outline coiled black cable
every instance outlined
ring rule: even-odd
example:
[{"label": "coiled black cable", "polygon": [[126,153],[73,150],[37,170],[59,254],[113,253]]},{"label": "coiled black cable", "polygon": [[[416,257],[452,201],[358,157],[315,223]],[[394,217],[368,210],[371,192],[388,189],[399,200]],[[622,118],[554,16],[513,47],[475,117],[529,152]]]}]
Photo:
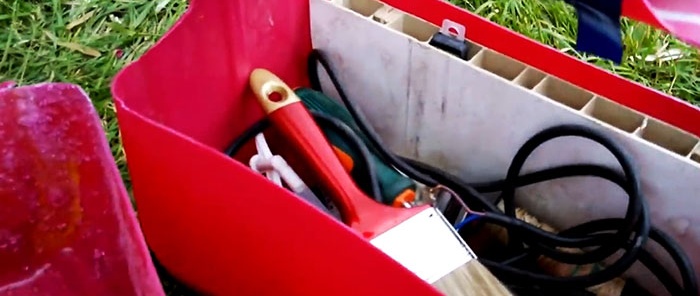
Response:
[{"label": "coiled black cable", "polygon": [[[565,254],[552,249],[546,251],[548,257],[567,263],[581,264],[587,262],[599,261],[612,255],[635,231],[639,232],[634,236],[641,246],[645,243],[649,230],[648,221],[644,222],[642,216],[642,205],[644,201],[640,189],[636,170],[632,165],[632,161],[624,150],[616,143],[598,131],[588,127],[576,125],[560,125],[543,130],[532,137],[518,150],[508,170],[503,189],[499,198],[503,199],[505,214],[511,217],[515,217],[515,181],[518,177],[522,168],[528,157],[537,147],[548,141],[559,137],[574,136],[591,139],[607,148],[616,158],[621,166],[625,176],[623,184],[619,184],[629,196],[629,202],[625,217],[626,223],[621,225],[615,236],[591,236],[575,239],[569,244],[560,243],[559,247],[587,247],[600,245],[600,247],[579,255],[574,255],[567,253],[563,256],[558,255]],[[533,242],[512,232],[510,236],[514,241]],[[638,252],[637,248],[629,252]],[[640,222],[645,225],[640,227]]]},{"label": "coiled black cable", "polygon": [[[689,257],[673,239],[661,230],[655,227],[650,227],[649,238],[660,245],[670,256],[680,271],[681,279],[684,287],[681,293],[673,278],[653,256],[648,252],[641,250],[639,259],[648,269],[654,273],[672,295],[697,295],[698,291],[698,285],[695,272]],[[565,231],[563,233],[576,235],[584,233],[597,232],[610,232],[624,223],[623,219],[615,218],[609,218],[592,221],[575,226]],[[625,248],[630,248],[632,243],[629,243]]]},{"label": "coiled black cable", "polygon": [[[698,287],[695,271],[690,260],[680,246],[664,233],[651,226],[649,234],[650,240],[657,242],[669,253],[678,267],[683,280],[683,288],[678,284],[670,273],[647,251],[643,249],[639,250],[638,260],[652,272],[672,295],[698,295]],[[624,183],[620,175],[612,169],[595,165],[578,164],[576,165],[565,165],[521,175],[516,181],[516,187],[522,187],[548,180],[576,176],[598,176],[610,180],[618,185]],[[451,188],[468,201],[474,196],[483,199],[479,194],[500,191],[505,180],[475,184],[473,188],[455,176],[424,163],[408,158],[402,157],[402,160],[426,174],[430,174],[443,185]],[[607,229],[606,233],[614,235],[614,230],[622,224],[621,219],[600,219],[573,227],[559,233],[563,235],[581,235],[587,233],[601,233]],[[505,264],[481,259],[485,265],[493,269],[499,276],[503,276],[522,284],[531,284],[532,279],[525,270],[524,275],[518,275],[518,270],[514,269],[509,272],[499,272]],[[625,249],[631,248],[633,243],[629,242],[625,245]],[[525,253],[519,257],[532,254]]]}]

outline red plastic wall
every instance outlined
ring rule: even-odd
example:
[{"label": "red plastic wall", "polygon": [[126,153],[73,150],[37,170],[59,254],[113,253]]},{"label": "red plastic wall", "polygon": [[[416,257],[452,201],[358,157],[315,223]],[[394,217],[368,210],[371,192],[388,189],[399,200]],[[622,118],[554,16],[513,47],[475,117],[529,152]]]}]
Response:
[{"label": "red plastic wall", "polygon": [[151,50],[138,61],[125,68],[114,80],[113,91],[140,220],[150,248],[169,271],[195,288],[215,295],[367,295],[380,293],[384,295],[437,295],[433,288],[393,261],[343,225],[327,217],[220,152],[235,136],[263,114],[247,85],[250,72],[257,67],[268,68],[292,86],[305,84],[305,59],[310,49],[308,1],[191,1],[191,7],[174,28]]}]

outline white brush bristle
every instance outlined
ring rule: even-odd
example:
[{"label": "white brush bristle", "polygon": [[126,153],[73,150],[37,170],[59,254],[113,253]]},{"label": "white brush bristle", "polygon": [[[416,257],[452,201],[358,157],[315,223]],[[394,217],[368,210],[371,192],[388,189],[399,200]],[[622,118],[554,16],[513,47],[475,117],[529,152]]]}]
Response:
[{"label": "white brush bristle", "polygon": [[484,266],[478,260],[471,260],[466,264],[457,269],[433,283],[433,286],[446,295],[451,296],[512,296],[511,292]]}]

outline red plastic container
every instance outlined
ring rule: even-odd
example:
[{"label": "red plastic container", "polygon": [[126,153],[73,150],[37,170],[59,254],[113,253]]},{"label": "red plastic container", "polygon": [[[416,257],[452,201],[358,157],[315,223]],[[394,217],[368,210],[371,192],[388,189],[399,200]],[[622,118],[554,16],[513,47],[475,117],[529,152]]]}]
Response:
[{"label": "red plastic container", "polygon": [[680,39],[697,47],[700,46],[700,14],[700,1],[696,0],[625,0],[623,3],[623,13],[632,18],[642,21],[670,32]]},{"label": "red plastic container", "polygon": [[[164,38],[140,59],[127,67],[116,76],[112,87],[141,223],[148,242],[157,257],[170,272],[196,289],[216,295],[371,295],[438,295],[437,291],[411,274],[345,226],[327,217],[250,170],[242,163],[230,159],[222,152],[228,143],[264,114],[247,86],[249,73],[255,68],[268,68],[293,87],[307,85],[306,58],[311,48],[309,33],[309,6],[306,0],[274,1],[227,1],[197,0],[191,2],[189,10]],[[468,38],[480,44],[531,65],[598,94],[700,135],[700,111],[689,104],[616,76],[519,35],[441,0],[387,0],[386,3],[437,25],[447,18],[471,28]],[[648,10],[638,10],[633,13],[642,18],[649,18]]]},{"label": "red plastic container", "polygon": [[0,165],[0,296],[43,295],[67,296],[74,295],[156,296],[164,294],[129,199],[111,153],[98,116],[85,92],[76,85],[61,83],[49,83],[12,88],[12,83],[0,83],[0,150],[2,154]]}]

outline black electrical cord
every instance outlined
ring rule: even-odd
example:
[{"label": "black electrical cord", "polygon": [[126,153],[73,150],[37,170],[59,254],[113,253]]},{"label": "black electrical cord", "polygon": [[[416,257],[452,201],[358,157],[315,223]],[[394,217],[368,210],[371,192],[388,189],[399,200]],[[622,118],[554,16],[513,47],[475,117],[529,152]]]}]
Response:
[{"label": "black electrical cord", "polygon": [[225,151],[225,154],[232,157],[237,154],[237,153],[243,146],[254,138],[260,133],[269,127],[270,123],[267,117],[264,117],[261,121],[255,122],[252,126],[247,129],[238,137],[231,142]]},{"label": "black electrical cord", "polygon": [[336,77],[331,69],[330,65],[322,52],[315,49],[310,54],[307,63],[309,77],[312,88],[318,91],[322,91],[320,80],[316,66],[320,63],[327,73],[329,78],[337,91],[340,98],[355,121],[361,132],[365,134],[370,142],[369,146],[378,152],[380,158],[386,162],[392,164],[395,168],[419,182],[429,186],[437,186],[438,184],[435,180],[419,172],[403,162],[394,154],[386,150],[381,142],[379,135],[373,130],[368,122],[360,112],[356,105],[348,98]]},{"label": "black electrical cord", "polygon": [[[481,185],[482,190],[478,190],[462,181],[457,177],[434,167],[409,158],[402,157],[402,160],[409,164],[423,173],[429,175],[447,187],[453,189],[458,195],[463,197],[468,204],[473,202],[473,200],[477,200],[479,204],[486,204],[485,209],[486,212],[500,213],[500,210],[495,206],[487,201],[481,194],[487,192],[493,192],[500,191],[502,184],[506,181],[501,181],[485,183]],[[534,172],[520,176],[515,182],[515,187],[522,187],[541,182],[551,180],[562,178],[580,176],[594,176],[609,180],[612,182],[621,186],[625,182],[621,175],[610,168],[594,165],[578,164],[576,165],[565,165]],[[541,238],[563,244],[560,246],[578,247],[587,246],[589,243],[579,240],[576,238],[564,238],[560,240],[551,236],[551,233],[545,231],[538,228],[536,230],[532,229],[532,231],[543,232]],[[506,218],[495,218],[505,224],[512,223]],[[600,237],[604,240],[606,237]]]},{"label": "black electrical cord", "polygon": [[[643,244],[648,236],[649,226],[643,227],[638,227],[641,217],[643,199],[639,187],[639,183],[636,170],[632,165],[632,161],[624,150],[607,136],[589,127],[574,125],[560,125],[543,130],[532,137],[518,150],[508,170],[503,189],[499,197],[503,200],[506,215],[515,217],[515,183],[529,155],[539,146],[548,141],[559,137],[574,136],[588,138],[606,147],[617,159],[621,166],[625,176],[625,183],[622,187],[630,197],[624,220],[629,222],[622,224],[615,236],[592,236],[580,238],[577,242],[578,247],[585,247],[600,245],[600,247],[585,253],[574,255],[569,254],[555,257],[551,254],[560,253],[553,249],[548,251],[548,257],[568,263],[575,263],[579,264],[592,261],[599,261],[611,255],[637,230],[636,238]],[[514,241],[533,242],[525,237],[520,237],[515,233],[510,232],[509,236]],[[577,256],[579,260],[566,260]],[[559,245],[563,247],[571,247],[566,245]],[[635,249],[629,251],[635,253]]]},{"label": "black electrical cord", "polygon": [[[559,261],[578,264],[595,263],[612,255],[620,248],[628,249],[621,258],[603,270],[583,276],[565,277],[556,277],[532,273],[494,262],[483,260],[485,264],[500,273],[519,278],[521,281],[559,286],[570,285],[586,287],[603,283],[620,275],[635,262],[649,236],[650,224],[646,205],[639,189],[639,181],[631,160],[621,147],[601,133],[587,127],[568,125],[553,127],[540,132],[532,138],[516,153],[505,180],[488,184],[489,190],[501,191],[499,198],[504,201],[505,215],[487,203],[477,190],[453,177],[445,178],[445,174],[438,170],[420,170],[420,166],[412,166],[384,148],[376,134],[352,102],[348,99],[323,54],[315,49],[309,57],[308,64],[309,75],[312,86],[317,90],[321,90],[317,67],[319,63],[323,66],[341,99],[361,130],[368,138],[372,146],[382,158],[407,175],[424,184],[434,186],[438,184],[437,178],[450,179],[444,185],[458,192],[466,202],[479,203],[487,212],[483,217],[490,222],[505,226],[509,233],[509,240],[517,243],[523,252],[536,252]],[[609,180],[623,188],[630,198],[625,217],[612,233],[599,233],[606,230],[610,230],[608,226],[589,227],[588,232],[575,235],[566,235],[566,231],[556,234],[548,233],[515,218],[514,190],[522,184],[543,178],[556,170],[565,171],[564,175],[573,176],[583,175],[600,177]],[[535,174],[520,176],[520,172],[528,156],[540,145],[552,139],[564,136],[577,136],[596,141],[611,151],[621,165],[624,176],[606,168],[595,166],[572,166],[555,168]],[[558,247],[573,247],[582,248],[597,246],[593,251],[577,254],[558,251]],[[685,255],[671,244],[665,244],[669,253],[676,253],[674,259],[683,259]],[[678,262],[679,266],[692,267],[687,260]],[[688,283],[684,276],[684,285],[691,287],[697,283]],[[585,225],[600,225],[597,220]],[[500,190],[494,190],[497,184]]]},{"label": "black electrical cord", "polygon": [[[695,272],[690,260],[680,246],[666,234],[655,227],[651,227],[649,234],[650,240],[656,242],[669,254],[680,271],[683,287],[682,289],[675,281],[672,276],[658,261],[653,255],[644,249],[640,250],[639,261],[649,269],[660,281],[672,295],[698,295],[698,286]],[[576,226],[564,231],[571,234],[578,234],[597,231],[611,231],[624,222],[621,218],[610,218],[592,221]],[[624,248],[628,249],[631,247],[631,243]]]},{"label": "black electrical cord", "polygon": [[[650,239],[660,244],[672,257],[679,268],[682,276],[684,288],[680,287],[673,277],[648,251],[641,249],[638,258],[659,280],[672,295],[697,295],[698,288],[695,272],[690,260],[678,245],[670,238],[658,229],[651,227],[649,234]],[[516,181],[516,187],[522,187],[548,180],[574,176],[599,176],[612,181],[617,184],[622,184],[621,176],[614,170],[604,167],[593,165],[582,164],[578,165],[565,165],[521,175]],[[443,185],[451,188],[470,202],[472,195],[481,198],[478,191],[483,193],[500,191],[505,180],[481,183],[474,185],[478,190],[472,188],[457,177],[431,166],[403,156],[402,159],[425,174],[430,174]],[[560,234],[583,234],[594,230],[612,226],[612,231],[620,221],[603,219],[594,221],[595,225],[590,223],[579,225],[561,232]],[[498,263],[485,260],[496,269],[505,263]],[[630,248],[632,243],[628,243],[626,249]],[[526,253],[515,258],[529,255]],[[583,227],[592,227],[587,230]],[[524,280],[523,284],[528,283]]]},{"label": "black electrical cord", "polygon": [[[316,122],[317,122],[322,126],[330,127],[342,137],[345,138],[350,145],[364,162],[367,171],[376,171],[374,164],[371,160],[369,149],[364,144],[362,139],[357,135],[354,132],[349,126],[339,119],[310,109],[310,112]],[[374,174],[366,174],[371,188],[367,194],[372,197],[381,204],[382,198],[378,177]]]},{"label": "black electrical cord", "polygon": [[639,254],[639,260],[648,270],[652,272],[659,281],[671,295],[694,295],[690,289],[687,293],[685,290],[687,288],[682,288],[675,280],[671,274],[663,267],[659,261],[655,258],[646,250],[642,250]]},{"label": "black electrical cord", "polygon": [[652,228],[650,234],[650,238],[659,244],[662,248],[666,250],[679,268],[686,294],[687,295],[698,295],[698,284],[695,271],[691,261],[680,245],[667,234],[659,229]]}]

